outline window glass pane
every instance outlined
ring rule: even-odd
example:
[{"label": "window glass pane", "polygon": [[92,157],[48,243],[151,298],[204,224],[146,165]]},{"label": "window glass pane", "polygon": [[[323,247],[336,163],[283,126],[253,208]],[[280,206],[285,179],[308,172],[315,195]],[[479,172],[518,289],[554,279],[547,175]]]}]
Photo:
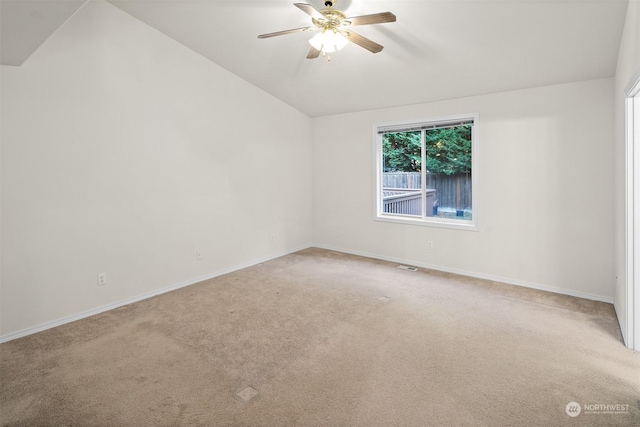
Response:
[{"label": "window glass pane", "polygon": [[433,215],[437,217],[458,220],[472,220],[472,181],[471,177],[472,165],[472,125],[458,126],[429,130],[425,133],[427,181],[425,186],[429,189],[435,189],[436,199]]},{"label": "window glass pane", "polygon": [[382,135],[382,165],[383,169],[382,178],[382,212],[401,215],[422,216],[421,181],[421,154],[422,134],[420,130],[410,132],[393,132]]},{"label": "window glass pane", "polygon": [[476,131],[478,114],[443,117],[432,120],[402,124],[386,124],[377,128],[379,169],[376,173],[378,193],[376,211],[376,220],[476,231],[479,212],[474,212],[474,205],[477,205],[477,197],[472,197],[473,182],[477,177],[477,160],[471,157],[478,148]]}]

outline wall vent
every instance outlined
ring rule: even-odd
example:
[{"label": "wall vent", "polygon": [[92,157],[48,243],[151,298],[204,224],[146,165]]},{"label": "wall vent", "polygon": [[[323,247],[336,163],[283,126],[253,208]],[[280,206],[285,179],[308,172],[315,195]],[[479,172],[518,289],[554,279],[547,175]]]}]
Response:
[{"label": "wall vent", "polygon": [[416,271],[419,270],[415,267],[400,265],[398,265],[397,268],[400,269],[410,271]]}]

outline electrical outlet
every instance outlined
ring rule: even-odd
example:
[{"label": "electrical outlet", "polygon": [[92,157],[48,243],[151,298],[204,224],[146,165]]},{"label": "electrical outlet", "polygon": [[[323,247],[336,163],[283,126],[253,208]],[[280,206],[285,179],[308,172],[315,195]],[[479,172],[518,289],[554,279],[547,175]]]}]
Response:
[{"label": "electrical outlet", "polygon": [[106,273],[99,273],[97,276],[97,284],[98,286],[102,286],[107,284]]},{"label": "electrical outlet", "polygon": [[433,249],[433,242],[431,241],[427,241],[427,248],[429,249]]},{"label": "electrical outlet", "polygon": [[197,261],[201,261],[203,258],[202,252],[200,250],[196,250],[196,259]]}]

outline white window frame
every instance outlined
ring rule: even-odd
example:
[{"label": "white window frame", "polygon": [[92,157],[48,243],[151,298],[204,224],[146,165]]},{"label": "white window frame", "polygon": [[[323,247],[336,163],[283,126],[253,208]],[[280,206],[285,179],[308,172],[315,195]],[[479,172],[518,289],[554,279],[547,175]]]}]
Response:
[{"label": "white window frame", "polygon": [[[480,204],[479,195],[479,148],[480,144],[479,131],[479,113],[474,113],[454,115],[439,117],[434,117],[422,120],[403,121],[384,123],[374,125],[374,146],[375,154],[374,158],[375,168],[374,203],[374,220],[377,221],[433,227],[473,231],[479,231],[479,208]],[[447,123],[453,123],[468,120],[473,120],[472,133],[472,166],[471,170],[472,194],[472,220],[450,219],[424,216],[425,211],[424,206],[426,200],[423,196],[423,217],[412,217],[382,212],[382,190],[383,180],[382,135],[379,130],[397,129],[400,131],[432,125],[441,125]],[[422,190],[424,195],[424,187],[426,180],[426,168],[422,167]],[[423,142],[422,148],[424,152],[425,147]]]}]

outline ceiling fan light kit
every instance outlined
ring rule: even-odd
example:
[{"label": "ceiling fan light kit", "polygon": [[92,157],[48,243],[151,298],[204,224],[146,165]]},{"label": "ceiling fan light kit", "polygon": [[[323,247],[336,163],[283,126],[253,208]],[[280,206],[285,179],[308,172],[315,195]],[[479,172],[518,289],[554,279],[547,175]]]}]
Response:
[{"label": "ceiling fan light kit", "polygon": [[315,9],[312,5],[304,3],[293,3],[299,9],[311,16],[313,26],[304,27],[259,35],[258,38],[266,38],[299,32],[320,30],[321,31],[309,40],[311,47],[307,55],[307,59],[315,59],[322,53],[323,55],[335,52],[345,47],[349,41],[375,53],[381,52],[384,47],[352,31],[348,27],[359,25],[366,25],[391,22],[396,22],[396,16],[390,12],[385,12],[348,18],[344,12],[332,8],[334,1],[325,1],[325,8],[320,10]]},{"label": "ceiling fan light kit", "polygon": [[309,42],[315,49],[319,50],[323,53],[332,53],[342,49],[348,44],[348,40],[344,36],[338,32],[333,30],[326,30],[321,33],[316,34],[314,37],[309,40]]}]

